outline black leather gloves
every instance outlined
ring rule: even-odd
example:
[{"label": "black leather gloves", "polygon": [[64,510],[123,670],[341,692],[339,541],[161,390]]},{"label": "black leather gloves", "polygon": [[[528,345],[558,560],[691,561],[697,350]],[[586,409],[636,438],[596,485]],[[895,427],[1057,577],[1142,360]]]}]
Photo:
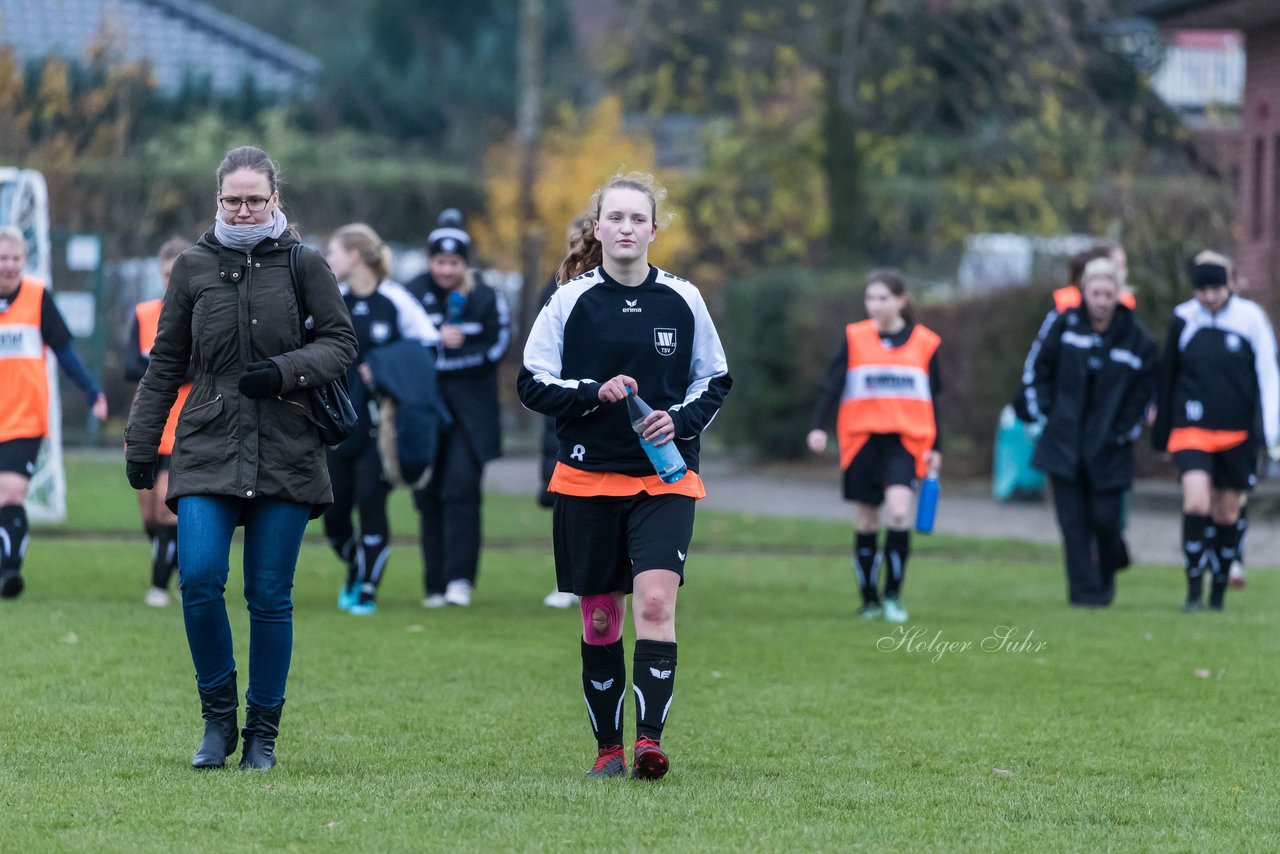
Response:
[{"label": "black leather gloves", "polygon": [[154,489],[156,477],[156,461],[146,462],[126,461],[126,474],[131,487],[137,490]]},{"label": "black leather gloves", "polygon": [[254,399],[261,399],[270,397],[279,393],[283,384],[283,378],[277,366],[272,361],[261,361],[248,364],[237,382],[240,393],[246,397]]}]

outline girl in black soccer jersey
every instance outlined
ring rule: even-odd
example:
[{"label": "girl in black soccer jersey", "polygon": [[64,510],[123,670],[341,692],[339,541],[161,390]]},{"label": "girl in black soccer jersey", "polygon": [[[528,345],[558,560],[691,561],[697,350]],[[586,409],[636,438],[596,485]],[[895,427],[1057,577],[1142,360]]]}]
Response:
[{"label": "girl in black soccer jersey", "polygon": [[[675,605],[692,534],[695,501],[706,494],[698,472],[700,434],[714,418],[731,386],[723,349],[698,289],[688,282],[648,264],[648,248],[658,234],[657,205],[666,195],[647,174],[615,177],[590,198],[588,227],[579,232],[557,278],[562,283],[538,317],[529,336],[518,381],[520,399],[527,408],[557,418],[558,459],[549,488],[555,495],[553,540],[559,590],[579,594],[583,619],[582,684],[598,752],[588,777],[614,777],[626,774],[621,725],[627,673],[621,638],[627,593],[633,594],[636,637],[632,673],[637,719],[632,776],[644,779],[660,779],[670,767],[660,741],[672,697],[676,662]],[[655,410],[643,420],[643,436],[658,446],[674,441],[689,470],[683,478],[668,484],[656,475],[631,425],[624,402],[629,392],[641,395]]]},{"label": "girl in black soccer jersey", "polygon": [[[830,365],[806,444],[816,454],[826,450],[829,425],[836,422],[845,498],[856,503],[854,565],[863,599],[861,617],[903,623],[908,619],[900,595],[910,548],[909,517],[915,481],[930,472],[936,474],[941,464],[934,399],[940,390],[937,351],[940,341],[935,333],[914,321],[903,275],[894,269],[878,269],[868,274],[864,300],[869,320],[847,325],[841,348]],[[882,551],[876,547],[882,505],[885,509],[887,527]],[[883,599],[878,590],[878,574],[882,556],[887,568]]]},{"label": "girl in black soccer jersey", "polygon": [[[358,223],[338,228],[329,242],[327,260],[337,279],[356,334],[360,352],[348,369],[348,381],[360,423],[351,437],[325,452],[335,499],[323,516],[327,541],[347,566],[347,576],[338,598],[338,608],[358,616],[376,612],[376,593],[390,550],[386,504],[391,485],[385,478],[377,441],[378,429],[370,402],[375,378],[369,362],[371,352],[407,340],[423,345],[419,365],[409,364],[409,371],[429,369],[440,336],[417,300],[400,285],[388,278],[392,252],[370,226]],[[361,527],[358,536],[351,519],[353,507],[358,508]]]},{"label": "girl in black soccer jersey", "polygon": [[1153,436],[1156,449],[1170,452],[1180,473],[1183,496],[1183,547],[1188,589],[1183,611],[1201,611],[1204,573],[1212,574],[1209,608],[1222,610],[1231,566],[1237,556],[1240,531],[1237,526],[1242,496],[1255,485],[1258,450],[1263,441],[1274,459],[1280,458],[1280,387],[1275,336],[1269,320],[1257,304],[1233,294],[1231,267],[1226,258],[1212,251],[1197,254],[1191,274],[1196,296],[1175,308],[1166,342]]}]

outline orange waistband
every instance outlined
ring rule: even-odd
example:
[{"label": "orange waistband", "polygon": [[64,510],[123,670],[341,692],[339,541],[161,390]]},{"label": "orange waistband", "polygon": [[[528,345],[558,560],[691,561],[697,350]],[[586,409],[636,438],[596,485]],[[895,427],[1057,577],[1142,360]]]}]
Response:
[{"label": "orange waistband", "polygon": [[581,497],[625,497],[643,492],[652,495],[683,495],[697,499],[705,498],[705,487],[698,474],[692,471],[687,472],[684,477],[674,483],[664,483],[657,474],[638,477],[612,472],[585,471],[557,462],[548,487],[549,492]]},{"label": "orange waistband", "polygon": [[1242,430],[1228,431],[1186,427],[1172,429],[1167,446],[1169,452],[1192,450],[1214,453],[1225,451],[1243,444],[1248,438],[1248,431]]}]

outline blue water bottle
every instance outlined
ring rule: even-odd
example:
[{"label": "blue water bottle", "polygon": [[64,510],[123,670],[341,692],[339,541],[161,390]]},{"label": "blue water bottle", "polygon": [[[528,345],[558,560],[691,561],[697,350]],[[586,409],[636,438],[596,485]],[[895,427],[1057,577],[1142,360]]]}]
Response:
[{"label": "blue water bottle", "polygon": [[916,525],[916,531],[925,534],[933,532],[940,489],[939,479],[936,475],[930,474],[921,482],[918,499]]},{"label": "blue water bottle", "polygon": [[643,437],[644,419],[653,412],[652,408],[636,395],[628,385],[626,400],[629,418],[644,450],[662,481],[668,483],[673,483],[683,478],[687,470],[687,466],[673,439],[662,446],[657,446]]},{"label": "blue water bottle", "polygon": [[448,295],[447,303],[446,322],[451,325],[457,325],[461,323],[467,300],[467,296],[461,292],[455,291],[451,291]]}]

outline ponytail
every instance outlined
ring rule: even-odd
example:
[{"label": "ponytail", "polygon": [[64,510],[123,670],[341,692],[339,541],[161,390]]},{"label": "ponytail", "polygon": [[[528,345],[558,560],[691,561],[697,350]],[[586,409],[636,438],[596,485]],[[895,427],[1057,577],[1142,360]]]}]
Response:
[{"label": "ponytail", "polygon": [[557,283],[562,284],[601,265],[603,256],[601,244],[594,235],[595,220],[585,216],[575,223],[575,227],[570,239],[569,249],[556,274]]},{"label": "ponytail", "polygon": [[353,223],[341,227],[332,235],[346,251],[356,251],[361,262],[371,270],[379,282],[388,278],[393,260],[392,251],[369,225],[362,223]]}]

